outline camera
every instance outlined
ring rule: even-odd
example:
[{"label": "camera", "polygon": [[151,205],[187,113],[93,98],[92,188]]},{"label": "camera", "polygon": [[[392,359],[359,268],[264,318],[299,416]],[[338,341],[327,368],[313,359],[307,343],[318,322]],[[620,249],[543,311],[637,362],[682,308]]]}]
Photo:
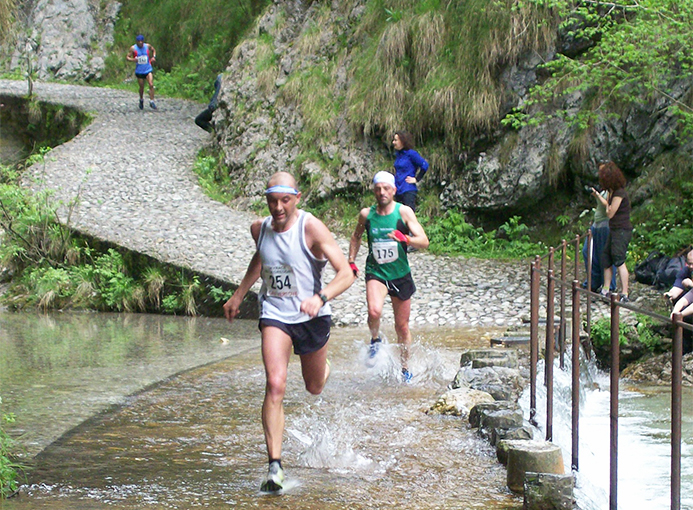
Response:
[{"label": "camera", "polygon": [[599,194],[601,191],[601,189],[599,185],[597,184],[592,185],[590,184],[586,184],[588,185],[584,185],[584,191],[588,193],[589,195],[590,193],[591,195],[593,187]]}]

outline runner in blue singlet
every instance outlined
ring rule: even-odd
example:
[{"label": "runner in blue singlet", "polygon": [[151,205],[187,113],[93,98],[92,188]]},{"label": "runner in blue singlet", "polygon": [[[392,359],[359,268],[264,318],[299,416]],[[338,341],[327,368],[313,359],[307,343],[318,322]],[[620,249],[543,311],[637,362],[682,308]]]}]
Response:
[{"label": "runner in blue singlet", "polygon": [[156,58],[156,51],[154,47],[149,44],[144,43],[144,36],[140,34],[136,38],[136,44],[130,47],[129,51],[126,57],[127,61],[136,62],[135,74],[138,80],[139,86],[139,108],[143,110],[144,101],[143,97],[145,80],[148,82],[149,88],[150,107],[153,109],[158,109],[154,100],[153,69],[152,64]]}]

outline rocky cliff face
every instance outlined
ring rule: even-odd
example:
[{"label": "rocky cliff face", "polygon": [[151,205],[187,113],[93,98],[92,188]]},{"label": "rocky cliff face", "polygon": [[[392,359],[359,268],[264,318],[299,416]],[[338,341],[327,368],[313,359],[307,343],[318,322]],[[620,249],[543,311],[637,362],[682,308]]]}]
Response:
[{"label": "rocky cliff face", "polygon": [[[348,93],[350,72],[349,44],[342,54],[336,39],[350,39],[364,9],[365,1],[333,2],[327,15],[324,2],[275,1],[258,21],[256,31],[238,47],[224,76],[222,106],[216,114],[218,141],[234,174],[238,176],[246,194],[255,195],[268,175],[277,170],[291,170],[308,177],[320,194],[332,194],[355,184],[366,185],[375,167],[390,157],[383,141],[349,131],[344,110],[335,114],[333,135],[317,140],[311,156],[306,156],[306,142],[300,140],[306,124],[300,105],[287,100],[283,90],[294,74],[328,60],[335,62],[335,95]],[[607,116],[587,130],[578,132],[557,117],[538,127],[527,127],[517,131],[502,129],[480,136],[480,141],[461,158],[451,178],[445,178],[441,198],[444,206],[486,212],[507,211],[530,207],[551,196],[559,182],[595,183],[598,163],[612,158],[633,178],[645,167],[667,151],[692,149],[679,146],[675,119],[663,108],[675,100],[685,100],[693,88],[692,83],[675,83],[669,98],[627,106],[619,114]],[[499,73],[499,80],[506,91],[502,114],[526,100],[527,91],[537,80],[537,65],[554,55],[550,49],[544,56],[531,52]],[[309,48],[300,42],[315,24],[330,25],[333,29],[321,32],[323,39]],[[260,61],[266,58],[267,43],[277,63],[276,71],[261,70]],[[580,108],[582,98],[575,95],[556,107],[570,111]],[[432,168],[432,178],[442,179]],[[312,101],[312,97],[302,97],[301,101]]]},{"label": "rocky cliff face", "polygon": [[[391,168],[390,133],[373,135],[349,124],[348,98],[352,76],[352,51],[360,42],[356,32],[369,4],[367,0],[326,1],[275,0],[258,19],[255,28],[236,49],[225,72],[215,120],[218,143],[243,195],[256,198],[268,176],[279,170],[289,170],[301,177],[309,197],[326,196],[367,185],[375,170]],[[464,154],[448,156],[455,163],[451,174],[441,175],[434,164],[424,185],[439,184],[443,206],[483,212],[507,211],[532,207],[539,201],[550,198],[559,182],[595,182],[598,162],[612,158],[633,178],[659,157],[673,151],[693,151],[693,145],[680,146],[676,121],[667,108],[675,101],[687,102],[693,91],[692,82],[672,82],[668,97],[627,106],[580,133],[557,117],[540,126],[513,131],[502,127],[480,135]],[[11,66],[22,66],[28,56],[40,79],[88,80],[99,77],[113,36],[113,26],[121,4],[112,0],[36,0],[27,7],[27,36],[18,39]],[[556,50],[551,48],[541,55],[531,51],[499,70],[497,78],[505,93],[500,112],[501,116],[525,101],[528,91],[537,80],[537,66],[552,57]],[[575,95],[556,107],[568,111],[579,109],[583,98]],[[555,44],[565,54],[584,50],[559,41]],[[310,79],[324,82],[316,87],[304,87]],[[434,146],[437,140],[425,140]]]},{"label": "rocky cliff face", "polygon": [[[286,92],[288,83],[293,77],[304,73],[312,66],[333,64],[331,72],[334,77],[330,92],[331,96],[345,95],[348,83],[349,55],[339,60],[337,38],[349,34],[351,25],[356,22],[363,8],[363,2],[335,2],[327,15],[321,4],[292,0],[274,2],[258,20],[254,33],[237,47],[224,75],[218,109],[215,114],[217,139],[225,155],[225,161],[246,196],[258,196],[269,176],[277,171],[292,171],[311,183],[309,193],[325,196],[354,185],[360,186],[368,181],[373,172],[374,144],[371,140],[358,137],[347,125],[343,110],[325,121],[329,135],[305,140],[306,121],[301,111],[302,105],[294,99],[301,91],[294,91],[291,97]],[[334,30],[322,30],[320,38],[308,53],[302,39],[317,22],[330,25]],[[318,99],[307,94],[301,100],[310,102]],[[268,60],[275,63],[263,69],[263,63]]]},{"label": "rocky cliff face", "polygon": [[83,80],[87,81],[99,78],[104,67],[104,60],[113,42],[113,27],[121,4],[112,0],[101,1],[95,0],[37,0],[26,8],[25,14],[20,16],[20,24],[27,28],[19,34],[10,65],[11,69],[21,68],[26,72],[26,62],[28,58],[38,79]]}]

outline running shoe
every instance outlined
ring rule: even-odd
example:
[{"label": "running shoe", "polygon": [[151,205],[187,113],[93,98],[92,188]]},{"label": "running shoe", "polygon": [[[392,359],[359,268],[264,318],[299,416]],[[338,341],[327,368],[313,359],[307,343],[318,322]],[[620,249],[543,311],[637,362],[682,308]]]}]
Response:
[{"label": "running shoe", "polygon": [[402,376],[403,382],[408,384],[412,382],[413,375],[406,368],[402,368]]},{"label": "running shoe", "polygon": [[157,109],[157,107],[154,101],[150,101],[150,107],[155,110]]},{"label": "running shoe", "polygon": [[144,102],[141,98],[139,101],[139,109],[142,110],[144,105]]},{"label": "running shoe", "polygon": [[280,491],[283,489],[285,476],[282,468],[278,462],[274,461],[269,466],[267,478],[262,484],[260,489],[262,492],[271,493]]},{"label": "running shoe", "polygon": [[625,303],[629,303],[630,301],[630,300],[627,294],[620,294],[620,302]]},{"label": "running shoe", "polygon": [[371,339],[371,343],[369,347],[369,358],[371,359],[375,357],[380,347],[380,345],[382,341],[380,337],[375,338],[377,339]]}]

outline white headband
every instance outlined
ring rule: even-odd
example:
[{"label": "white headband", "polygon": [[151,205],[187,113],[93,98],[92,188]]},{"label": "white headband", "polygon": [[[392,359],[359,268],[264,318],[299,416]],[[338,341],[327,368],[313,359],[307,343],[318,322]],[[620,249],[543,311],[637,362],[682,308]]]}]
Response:
[{"label": "white headband", "polygon": [[385,183],[395,188],[395,179],[394,175],[388,172],[384,171],[380,171],[375,174],[373,180],[373,184]]},{"label": "white headband", "polygon": [[277,193],[284,193],[288,194],[297,195],[299,191],[290,186],[284,185],[275,185],[266,189],[264,193],[266,194]]}]

